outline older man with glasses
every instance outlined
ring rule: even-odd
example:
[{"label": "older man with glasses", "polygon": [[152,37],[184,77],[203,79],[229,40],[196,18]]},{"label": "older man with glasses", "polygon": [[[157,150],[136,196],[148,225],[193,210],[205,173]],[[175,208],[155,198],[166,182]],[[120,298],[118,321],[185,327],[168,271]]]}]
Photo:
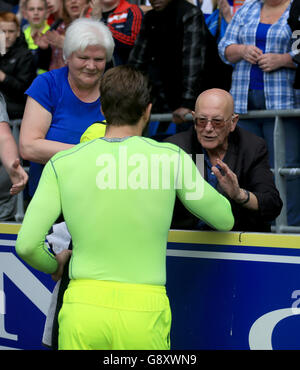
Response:
[{"label": "older man with glasses", "polygon": [[[196,102],[195,110],[192,114],[194,118],[194,126],[187,131],[177,134],[166,139],[166,141],[176,144],[192,156],[194,161],[199,163],[199,154],[203,154],[204,168],[204,177],[209,183],[230,200],[235,220],[234,231],[246,231],[267,232],[271,231],[271,223],[280,213],[282,206],[282,202],[274,183],[274,179],[269,165],[267,148],[263,139],[237,126],[239,117],[234,112],[234,102],[232,97],[227,91],[219,89],[209,89],[200,94]],[[210,227],[186,212],[177,201],[176,204],[172,227],[181,228],[206,230]]]}]

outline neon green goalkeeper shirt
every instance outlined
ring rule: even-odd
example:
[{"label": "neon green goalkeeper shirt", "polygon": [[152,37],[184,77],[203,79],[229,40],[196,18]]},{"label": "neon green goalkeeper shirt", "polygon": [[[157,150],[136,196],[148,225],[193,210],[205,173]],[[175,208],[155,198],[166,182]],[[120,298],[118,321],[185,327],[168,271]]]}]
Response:
[{"label": "neon green goalkeeper shirt", "polygon": [[68,150],[57,153],[46,164],[36,192],[27,210],[17,239],[16,248],[17,254],[33,267],[47,273],[56,272],[57,264],[55,257],[46,249],[45,238],[50,228],[62,212],[68,228],[72,237],[73,249],[69,270],[70,279],[90,279],[145,284],[164,285],[166,281],[166,247],[176,194],[187,208],[191,212],[216,229],[226,231],[232,228],[234,221],[229,201],[219,193],[205,181],[190,157],[176,145],[168,143],[160,143],[148,138],[134,136],[120,139],[111,139],[101,138],[85,143],[79,144]]}]

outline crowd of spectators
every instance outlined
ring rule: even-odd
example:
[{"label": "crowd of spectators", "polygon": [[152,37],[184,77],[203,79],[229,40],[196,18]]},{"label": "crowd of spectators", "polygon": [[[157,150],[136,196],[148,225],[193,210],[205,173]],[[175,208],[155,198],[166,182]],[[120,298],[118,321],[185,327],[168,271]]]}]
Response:
[{"label": "crowd of spectators", "polygon": [[[116,65],[129,63],[149,74],[153,88],[153,113],[172,113],[174,133],[197,131],[196,124],[187,117],[194,113],[196,100],[203,91],[215,88],[230,92],[234,102],[234,112],[242,114],[254,109],[292,109],[299,108],[297,77],[297,53],[292,32],[297,28],[297,18],[291,11],[296,12],[298,0],[211,0],[211,14],[204,14],[202,2],[194,0],[150,0],[150,2],[129,0],[19,0],[0,0],[0,29],[3,33],[0,42],[5,36],[5,45],[0,45],[0,91],[5,98],[9,119],[22,118],[20,137],[20,151],[22,158],[30,162],[29,185],[29,201],[34,192],[43,166],[54,153],[78,142],[85,129],[95,122],[105,120],[100,110],[99,89],[100,77],[104,70]],[[69,54],[64,41],[66,32],[74,21],[79,18],[92,19],[105,24],[111,32],[114,45],[112,57],[90,46],[83,52],[75,48]],[[259,120],[238,120],[236,137],[241,127],[266,140],[270,167],[274,167],[273,142],[274,118]],[[300,167],[300,131],[297,119],[285,118],[284,123],[286,130],[286,167]],[[298,193],[300,178],[287,179],[288,209],[288,221],[290,225],[300,226],[300,197]],[[155,138],[159,140],[165,139],[170,122],[159,124]],[[96,73],[89,82],[80,80],[80,71],[83,67]],[[99,107],[91,114],[91,104]]]}]

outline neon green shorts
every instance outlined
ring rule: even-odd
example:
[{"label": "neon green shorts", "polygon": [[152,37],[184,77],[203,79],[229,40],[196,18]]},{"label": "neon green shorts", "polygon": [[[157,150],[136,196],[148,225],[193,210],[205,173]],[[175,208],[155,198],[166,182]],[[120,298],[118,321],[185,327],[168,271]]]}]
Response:
[{"label": "neon green shorts", "polygon": [[71,280],[64,296],[63,305],[59,314],[59,349],[65,350],[72,349],[124,350],[165,350],[170,349],[171,312],[165,287],[161,286],[122,283],[92,280]]}]

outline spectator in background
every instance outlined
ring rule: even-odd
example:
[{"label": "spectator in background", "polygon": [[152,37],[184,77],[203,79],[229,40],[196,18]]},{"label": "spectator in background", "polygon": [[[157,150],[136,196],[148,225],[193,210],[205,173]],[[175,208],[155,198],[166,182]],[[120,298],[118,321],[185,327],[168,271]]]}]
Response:
[{"label": "spectator in background", "polygon": [[19,23],[14,13],[5,12],[0,14],[0,30],[5,33],[6,49],[5,55],[0,56],[0,90],[3,94],[6,101],[8,114],[10,119],[22,118],[24,110],[26,99],[24,95],[25,90],[29,87],[36,75],[34,63],[32,54],[28,49],[23,35],[20,31]]},{"label": "spectator in background", "polygon": [[[25,0],[24,4],[25,14],[29,24],[24,31],[25,39],[27,43],[28,47],[31,51],[34,58],[35,66],[37,70],[37,75],[47,71],[49,64],[49,59],[51,55],[50,53],[39,53],[39,47],[35,44],[34,39],[37,35],[42,35],[46,33],[50,28],[46,20],[47,6],[46,0]],[[43,54],[46,60],[41,59]]]},{"label": "spectator in background", "polygon": [[[267,150],[264,140],[259,137],[236,126],[238,121],[238,115],[234,113],[234,103],[231,95],[226,91],[219,89],[210,89],[199,95],[193,115],[195,124],[189,130],[170,137],[165,140],[177,145],[191,155],[194,161],[199,164],[198,154],[204,154],[204,178],[215,188],[229,199],[235,219],[233,231],[245,231],[270,232],[270,223],[280,214],[282,203],[274,183],[273,175],[270,169]],[[172,228],[208,230],[210,226],[199,220],[184,209],[177,200],[175,208]]]},{"label": "spectator in background", "polygon": [[5,101],[3,96],[0,92],[0,221],[15,221],[14,215],[15,217],[17,199],[14,195],[23,190],[29,177],[20,164],[18,149],[9,125],[9,118],[7,114]]},{"label": "spectator in background", "polygon": [[185,121],[185,114],[192,112],[197,95],[203,87],[204,73],[204,65],[206,56],[207,30],[202,13],[198,8],[184,0],[150,0],[153,9],[145,14],[141,29],[129,59],[129,63],[149,73],[153,86],[154,103],[153,108],[153,113],[173,112],[173,119],[175,123],[181,123]]},{"label": "spectator in background", "polygon": [[185,116],[192,111],[198,94],[209,87],[221,87],[217,84],[223,84],[223,76],[219,76],[219,59],[216,42],[208,31],[203,15],[200,9],[184,0],[150,0],[153,9],[145,14],[140,32],[129,58],[129,63],[148,73],[152,82],[154,99],[153,108],[154,113],[173,113],[173,121],[177,124],[183,124],[186,120]]},{"label": "spectator in background", "polygon": [[12,12],[15,13],[19,22],[21,30],[23,30],[28,24],[28,22],[26,18],[25,17],[25,13],[24,4],[25,0],[20,0],[16,6],[14,8]]},{"label": "spectator in background", "polygon": [[[49,42],[47,38],[44,34],[39,32],[33,35],[33,42],[39,47],[36,51],[38,60],[41,62],[41,68],[45,70],[49,70],[51,61],[53,65],[55,57],[55,52],[53,52],[52,47]],[[51,31],[56,31],[63,22],[62,13],[62,0],[47,0],[47,11],[46,15],[47,19],[47,24],[50,26],[46,32]],[[58,60],[61,60],[60,56],[56,56]],[[59,48],[56,52],[56,54],[59,54]],[[64,28],[62,32],[64,34]]]},{"label": "spectator in background", "polygon": [[51,26],[52,26],[62,18],[62,0],[47,0],[47,23]]},{"label": "spectator in background", "polygon": [[[211,34],[214,38],[217,45],[224,35],[228,24],[232,18],[232,8],[227,0],[219,0],[213,2],[213,13],[206,18],[206,23]],[[232,78],[232,66],[227,64],[220,60],[217,68],[219,72],[219,75],[223,82],[223,86],[218,86],[222,88],[229,91],[231,87]],[[218,50],[214,51],[214,52],[218,53]]]},{"label": "spectator in background", "polygon": [[58,20],[52,28],[43,35],[35,39],[36,44],[43,49],[47,49],[49,46],[52,49],[49,70],[57,69],[63,67],[65,63],[63,56],[63,48],[65,33],[67,28],[72,21],[79,18],[81,16],[85,15],[89,8],[89,4],[88,0],[62,0],[62,19],[58,19]]},{"label": "spectator in background", "polygon": [[111,31],[115,41],[114,61],[114,65],[126,64],[128,60],[129,54],[135,42],[137,36],[140,30],[143,17],[143,13],[140,7],[125,0],[95,0],[92,4],[93,9],[92,12],[92,17],[103,21],[108,26]]},{"label": "spectator in background", "polygon": [[[295,65],[292,59],[291,44],[292,46],[291,30],[287,22],[290,6],[290,0],[266,0],[262,3],[258,0],[252,0],[244,4],[237,12],[228,26],[224,37],[219,44],[219,52],[225,62],[234,64],[231,92],[235,102],[235,112],[240,113],[245,113],[249,110],[270,109],[293,109],[297,107],[293,85],[295,74]],[[290,118],[285,118],[284,122],[286,137],[286,167],[300,167],[300,128],[298,119]],[[239,125],[244,128],[264,138],[267,142],[271,166],[274,167],[274,149],[273,142],[274,118],[240,120]],[[288,225],[300,225],[300,196],[299,192],[300,178],[288,178],[287,182],[288,210]]]},{"label": "spectator in background", "polygon": [[226,0],[220,0],[214,2],[213,11],[213,13],[206,18],[206,23],[211,34],[216,38],[218,44],[220,40],[221,40],[225,33],[227,26],[230,22],[232,18],[232,12],[231,7],[228,1]]},{"label": "spectator in background", "polygon": [[44,164],[57,152],[69,148],[75,144],[79,143],[81,135],[92,123],[105,119],[100,111],[100,102],[99,89],[100,79],[105,68],[106,62],[111,59],[114,46],[114,42],[110,31],[103,23],[84,18],[75,21],[68,27],[64,44],[64,56],[67,66],[43,74],[37,77],[26,93],[28,96],[25,111],[20,130],[20,151],[23,158],[31,161],[29,181],[29,195],[32,196],[37,186]]}]

